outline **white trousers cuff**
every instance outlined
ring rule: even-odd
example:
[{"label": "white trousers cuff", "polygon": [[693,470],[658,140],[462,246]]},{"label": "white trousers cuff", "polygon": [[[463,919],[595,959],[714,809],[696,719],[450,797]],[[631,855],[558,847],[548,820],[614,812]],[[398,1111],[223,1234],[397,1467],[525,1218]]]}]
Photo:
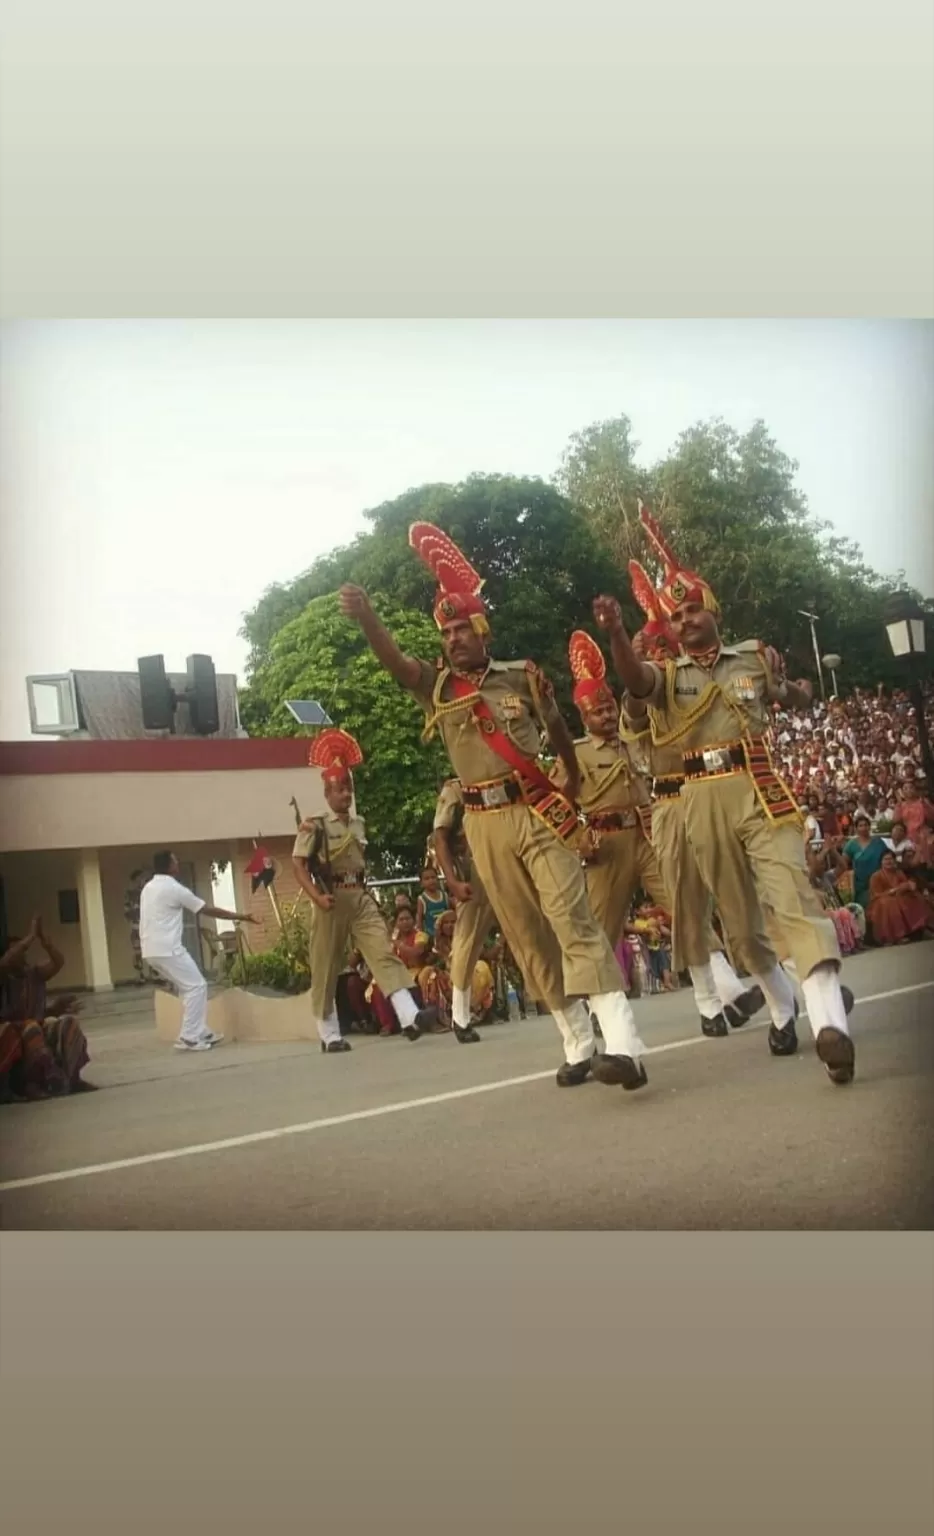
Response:
[{"label": "white trousers cuff", "polygon": [[720,951],[713,951],[709,963],[712,971],[716,990],[722,1005],[732,1004],[748,990],[748,984],[741,980],[724,954]]},{"label": "white trousers cuff", "polygon": [[795,1013],[795,997],[792,985],[781,966],[776,964],[770,972],[755,976],[767,1001],[773,1025],[780,1029],[793,1020]]},{"label": "white trousers cuff", "polygon": [[578,1000],[568,1004],[565,1010],[553,1010],[553,1016],[562,1038],[566,1062],[572,1066],[591,1059],[594,1053],[596,1044],[589,1013],[584,1003]]},{"label": "white trousers cuff", "polygon": [[837,966],[832,962],[817,966],[801,984],[802,990],[813,1035],[815,1040],[821,1029],[831,1027],[849,1036],[849,1026],[844,1005]]},{"label": "white trousers cuff", "polygon": [[711,962],[705,965],[689,967],[695,1000],[700,1014],[704,1019],[711,1020],[717,1017],[722,1011],[721,998],[716,984]]},{"label": "white trousers cuff", "polygon": [[638,1033],[632,1008],[624,992],[621,990],[604,994],[592,995],[590,999],[591,1008],[600,1024],[607,1052],[612,1055],[627,1056],[638,1062],[645,1052],[645,1047]]},{"label": "white trousers cuff", "polygon": [[406,989],[401,989],[391,995],[389,1000],[403,1029],[410,1027],[415,1023],[418,1012],[418,1007],[410,992]]}]

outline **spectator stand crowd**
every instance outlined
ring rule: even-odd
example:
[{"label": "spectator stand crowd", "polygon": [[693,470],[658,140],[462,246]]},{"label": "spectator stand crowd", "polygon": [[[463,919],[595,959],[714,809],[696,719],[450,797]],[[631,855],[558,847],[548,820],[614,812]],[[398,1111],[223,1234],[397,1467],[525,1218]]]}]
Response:
[{"label": "spectator stand crowd", "polygon": [[[881,686],[873,692],[857,689],[848,697],[814,702],[809,711],[775,712],[773,731],[778,755],[787,780],[806,813],[806,852],[811,878],[836,923],[843,953],[850,953],[866,944],[887,945],[920,939],[934,932],[934,806],[924,770],[916,718],[908,694],[897,691],[887,694]],[[934,722],[934,693],[928,687],[924,694],[926,720]]]}]

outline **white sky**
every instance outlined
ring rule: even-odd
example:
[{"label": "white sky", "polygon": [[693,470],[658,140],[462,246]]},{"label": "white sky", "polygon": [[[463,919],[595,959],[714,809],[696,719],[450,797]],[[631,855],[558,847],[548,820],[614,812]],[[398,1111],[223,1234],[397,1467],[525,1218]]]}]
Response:
[{"label": "white sky", "polygon": [[718,414],[740,430],[761,415],[782,448],[800,462],[799,481],[814,511],[857,540],[878,570],[905,567],[914,583],[934,593],[934,325],[913,321],[302,322],[65,322],[5,325],[0,370],[0,738],[28,738],[25,675],[74,668],[134,668],[139,655],[162,651],[171,670],[193,651],[210,652],[219,670],[243,671],[240,618],[272,581],[289,579],[362,527],[361,511],[428,480],[457,481],[473,471],[552,475],[570,434],[596,420],[627,412],[647,463],[664,453],[687,426]]}]

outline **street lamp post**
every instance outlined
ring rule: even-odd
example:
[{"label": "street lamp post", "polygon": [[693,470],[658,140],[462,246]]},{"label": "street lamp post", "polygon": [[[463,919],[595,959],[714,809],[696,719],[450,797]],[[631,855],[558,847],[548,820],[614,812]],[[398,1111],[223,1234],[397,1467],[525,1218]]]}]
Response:
[{"label": "street lamp post", "polygon": [[836,654],[827,654],[822,659],[823,665],[830,671],[832,679],[834,697],[838,697],[839,692],[836,673],[842,664],[842,658]]},{"label": "street lamp post", "polygon": [[816,626],[819,616],[804,610],[798,610],[799,614],[807,619],[809,623],[821,694],[822,699],[826,701],[826,693],[824,676],[817,636]]},{"label": "street lamp post", "polygon": [[899,590],[890,600],[886,612],[886,629],[893,656],[903,659],[908,670],[908,689],[916,718],[922,765],[927,781],[928,794],[934,786],[934,761],[928,736],[920,674],[920,669],[926,656],[926,633],[924,612],[908,592]]}]

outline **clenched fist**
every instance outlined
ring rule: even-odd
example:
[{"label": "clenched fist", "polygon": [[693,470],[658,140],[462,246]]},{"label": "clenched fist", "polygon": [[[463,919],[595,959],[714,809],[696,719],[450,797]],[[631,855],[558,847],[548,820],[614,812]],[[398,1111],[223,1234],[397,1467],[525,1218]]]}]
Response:
[{"label": "clenched fist", "polygon": [[615,598],[605,595],[600,595],[593,601],[593,612],[595,621],[598,626],[610,635],[621,632],[623,627],[621,606]]},{"label": "clenched fist", "polygon": [[373,611],[367,594],[363,588],[354,584],[345,584],[340,589],[338,594],[340,611],[345,616],[359,621]]}]

